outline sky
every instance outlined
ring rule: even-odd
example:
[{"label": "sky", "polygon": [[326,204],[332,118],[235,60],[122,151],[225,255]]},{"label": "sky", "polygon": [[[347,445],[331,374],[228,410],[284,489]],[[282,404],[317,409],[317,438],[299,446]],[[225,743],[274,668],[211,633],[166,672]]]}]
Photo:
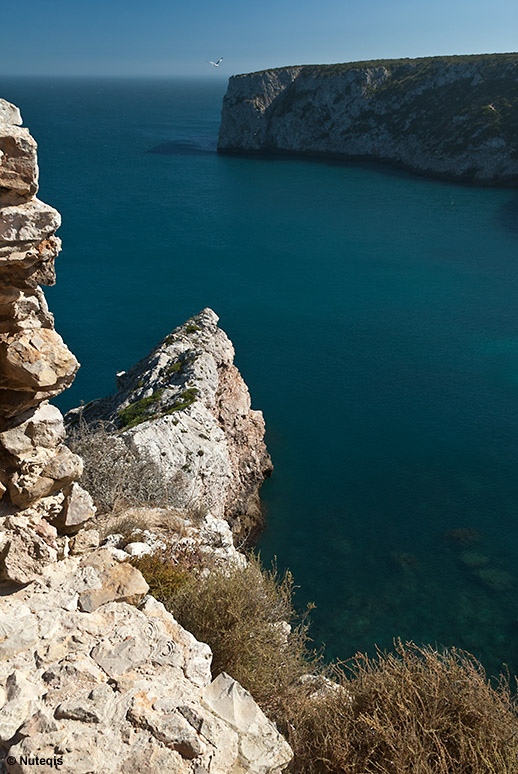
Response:
[{"label": "sky", "polygon": [[[1,13],[0,75],[193,76],[228,77],[233,74],[286,65],[340,62],[373,59],[516,51],[518,47],[518,0],[344,0],[239,0],[75,0],[24,0],[23,5],[4,0]],[[212,68],[208,60],[224,57],[219,69]]]}]

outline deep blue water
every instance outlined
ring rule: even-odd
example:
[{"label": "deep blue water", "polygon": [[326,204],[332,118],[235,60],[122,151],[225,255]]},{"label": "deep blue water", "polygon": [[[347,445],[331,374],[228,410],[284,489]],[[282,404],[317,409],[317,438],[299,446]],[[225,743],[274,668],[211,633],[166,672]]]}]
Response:
[{"label": "deep blue water", "polygon": [[[493,672],[505,662],[518,672],[518,196],[517,191],[469,188],[425,179],[374,165],[220,157],[215,152],[224,82],[2,80],[0,94],[21,106],[25,121],[40,144],[41,197],[62,211],[64,249],[58,261],[58,285],[47,292],[57,328],[83,364],[73,388],[57,401],[62,409],[114,391],[114,373],[133,364],[178,324],[205,306],[214,307],[237,349],[237,363],[251,389],[254,406],[264,411],[275,472],[263,489],[269,524],[260,545],[265,560],[277,555],[279,567],[290,566],[299,585],[298,603],[315,602],[313,637],[327,643],[329,654],[346,658],[356,650],[391,646],[394,636],[467,648]],[[444,537],[445,532],[462,528],[478,531],[478,540],[465,544]]]}]

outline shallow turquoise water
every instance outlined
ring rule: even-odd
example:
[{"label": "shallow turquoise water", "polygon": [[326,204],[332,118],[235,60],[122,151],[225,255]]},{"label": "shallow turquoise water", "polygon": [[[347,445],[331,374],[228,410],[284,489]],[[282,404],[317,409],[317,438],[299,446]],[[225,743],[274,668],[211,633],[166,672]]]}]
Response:
[{"label": "shallow turquoise water", "polygon": [[[275,473],[263,489],[269,525],[261,540],[262,555],[294,570],[300,603],[315,601],[313,637],[327,643],[330,655],[348,656],[356,650],[390,646],[394,636],[470,649],[494,672],[505,661],[518,672],[518,480],[518,195],[515,191],[474,189],[419,178],[376,165],[220,157],[214,152],[224,83],[157,81],[28,81],[3,79],[0,94],[21,106],[25,121],[40,143],[41,197],[62,211],[64,250],[58,261],[58,285],[47,292],[58,329],[84,365],[72,389],[58,401],[62,409],[113,391],[115,372],[131,365],[176,325],[205,306],[214,307],[237,349],[237,363],[251,389],[254,406],[264,410]],[[444,538],[445,532],[463,527],[479,532],[472,544]]]}]

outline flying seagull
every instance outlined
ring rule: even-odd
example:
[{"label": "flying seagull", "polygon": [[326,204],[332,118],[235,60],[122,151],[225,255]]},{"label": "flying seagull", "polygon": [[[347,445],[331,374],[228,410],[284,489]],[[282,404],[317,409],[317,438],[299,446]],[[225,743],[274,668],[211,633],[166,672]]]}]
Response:
[{"label": "flying seagull", "polygon": [[209,61],[210,64],[215,67],[219,67],[219,66],[223,59],[223,57],[220,57],[217,62]]}]

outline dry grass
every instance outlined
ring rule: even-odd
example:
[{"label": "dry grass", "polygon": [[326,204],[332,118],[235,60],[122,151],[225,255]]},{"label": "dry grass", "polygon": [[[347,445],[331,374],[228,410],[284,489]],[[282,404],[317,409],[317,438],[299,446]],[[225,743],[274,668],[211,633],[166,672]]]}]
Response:
[{"label": "dry grass", "polygon": [[257,558],[251,556],[247,567],[231,566],[212,566],[209,573],[193,572],[187,581],[166,601],[166,605],[181,624],[198,639],[209,644],[213,652],[213,676],[223,671],[229,673],[250,692],[266,712],[275,717],[290,691],[302,675],[314,667],[317,659],[307,648],[307,628],[303,620],[289,630],[285,622],[295,622],[292,602],[293,580],[289,572],[280,577],[274,568],[270,571],[264,570]]},{"label": "dry grass", "polygon": [[123,509],[98,515],[90,522],[100,532],[101,542],[109,535],[119,534],[128,539],[127,542],[132,542],[131,537],[135,540],[139,540],[137,530],[148,530],[160,537],[177,540],[185,536],[187,523],[181,515],[170,509],[146,507],[135,507],[128,509]]},{"label": "dry grass", "polygon": [[186,510],[185,483],[183,475],[179,473],[170,479],[162,475],[154,462],[134,453],[126,444],[113,427],[106,423],[100,422],[95,425],[88,425],[82,418],[70,431],[68,442],[71,449],[82,457],[84,464],[84,471],[80,482],[92,496],[100,514],[117,513],[132,507],[149,506],[174,510],[182,502],[182,509]]},{"label": "dry grass", "polygon": [[397,641],[394,653],[378,653],[374,659],[360,654],[347,664],[334,666],[334,677],[338,687],[311,698],[311,687],[301,687],[297,700],[287,710],[284,724],[297,755],[297,771],[312,774],[331,772],[354,774],[514,774],[518,771],[518,717],[507,679],[503,676],[496,686],[491,685],[479,663],[469,654],[455,649],[439,652],[432,648]]}]

